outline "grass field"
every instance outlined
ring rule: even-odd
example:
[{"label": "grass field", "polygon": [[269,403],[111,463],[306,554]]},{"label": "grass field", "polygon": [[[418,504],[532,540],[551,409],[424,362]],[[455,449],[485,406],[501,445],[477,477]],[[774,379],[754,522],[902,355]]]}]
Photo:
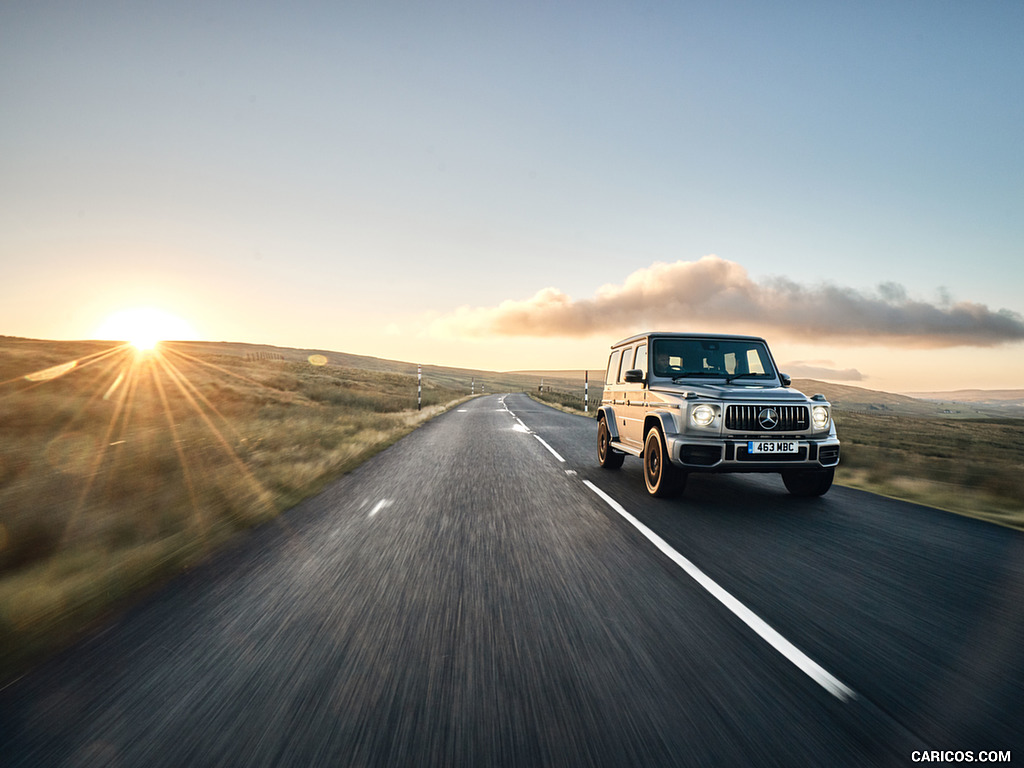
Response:
[{"label": "grass field", "polygon": [[160,353],[141,354],[129,347],[89,342],[69,343],[0,338],[0,679],[81,628],[142,587],[178,571],[215,549],[238,531],[270,519],[415,428],[420,423],[468,394],[468,389],[426,379],[418,411],[416,375],[330,366],[314,356],[302,361],[190,352],[167,343]]}]

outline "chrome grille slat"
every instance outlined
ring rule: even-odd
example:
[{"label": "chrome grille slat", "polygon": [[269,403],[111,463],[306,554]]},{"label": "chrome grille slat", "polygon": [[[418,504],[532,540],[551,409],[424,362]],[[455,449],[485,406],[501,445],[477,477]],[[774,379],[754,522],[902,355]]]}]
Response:
[{"label": "chrome grille slat", "polygon": [[[809,427],[809,412],[807,406],[757,404],[759,405],[729,405],[726,410],[725,428],[729,430],[749,432],[763,432],[767,431],[780,432],[806,431]],[[774,409],[778,414],[778,424],[769,430],[759,424],[758,419],[759,412],[767,408]]]}]

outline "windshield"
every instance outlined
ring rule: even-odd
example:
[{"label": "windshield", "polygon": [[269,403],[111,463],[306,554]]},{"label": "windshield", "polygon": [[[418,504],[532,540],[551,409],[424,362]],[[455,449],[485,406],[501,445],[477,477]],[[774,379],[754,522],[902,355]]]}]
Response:
[{"label": "windshield", "polygon": [[727,378],[742,378],[750,380],[775,379],[775,372],[765,344],[757,340],[727,339],[656,339],[653,343],[652,372],[655,377],[676,378],[701,376]]}]

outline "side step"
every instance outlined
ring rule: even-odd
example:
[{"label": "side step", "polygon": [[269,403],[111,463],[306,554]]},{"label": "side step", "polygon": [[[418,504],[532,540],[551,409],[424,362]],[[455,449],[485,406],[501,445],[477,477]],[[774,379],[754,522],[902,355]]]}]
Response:
[{"label": "side step", "polygon": [[629,446],[628,446],[620,442],[613,441],[608,445],[615,450],[635,456],[640,457],[643,450]]}]

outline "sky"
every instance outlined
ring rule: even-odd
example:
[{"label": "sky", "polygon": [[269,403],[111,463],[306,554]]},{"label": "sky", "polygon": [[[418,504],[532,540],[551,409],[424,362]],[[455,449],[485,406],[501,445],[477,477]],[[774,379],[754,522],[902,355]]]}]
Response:
[{"label": "sky", "polygon": [[984,2],[453,2],[65,2],[7,0],[0,7],[0,334],[45,339],[94,339],[115,314],[143,306],[176,318],[169,334],[340,351],[423,363],[495,370],[603,368],[610,343],[645,329],[751,333],[766,337],[786,372],[893,392],[1024,387],[1024,6],[1015,0]]}]

